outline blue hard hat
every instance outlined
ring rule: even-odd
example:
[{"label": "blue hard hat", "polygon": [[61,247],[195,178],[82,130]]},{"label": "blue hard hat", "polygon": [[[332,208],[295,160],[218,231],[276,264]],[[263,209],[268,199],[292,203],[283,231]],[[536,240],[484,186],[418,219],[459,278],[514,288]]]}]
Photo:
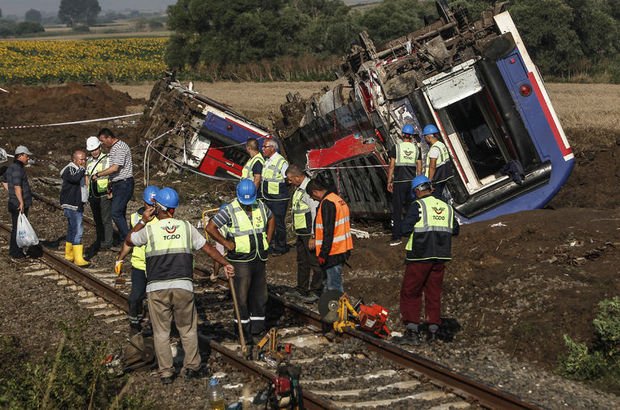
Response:
[{"label": "blue hard hat", "polygon": [[430,182],[429,178],[424,175],[418,175],[413,179],[411,184],[411,188],[415,190],[418,187],[424,184],[429,184],[430,186],[431,180]]},{"label": "blue hard hat", "polygon": [[415,132],[413,125],[409,124],[405,124],[402,129],[402,133],[404,134],[413,135]]},{"label": "blue hard hat", "polygon": [[422,133],[423,136],[439,133],[439,131],[437,127],[433,124],[429,124],[425,126],[424,127]]},{"label": "blue hard hat", "polygon": [[155,205],[155,201],[154,200],[159,190],[158,186],[150,185],[144,189],[143,194],[143,201],[148,204],[151,205]]},{"label": "blue hard hat", "polygon": [[238,184],[236,190],[237,198],[239,202],[244,205],[250,205],[254,203],[256,199],[257,193],[256,187],[253,181],[249,179],[242,179]]},{"label": "blue hard hat", "polygon": [[168,209],[174,209],[178,207],[179,203],[179,197],[177,192],[173,189],[169,187],[166,187],[159,190],[155,197],[155,201],[159,204],[163,206]]}]

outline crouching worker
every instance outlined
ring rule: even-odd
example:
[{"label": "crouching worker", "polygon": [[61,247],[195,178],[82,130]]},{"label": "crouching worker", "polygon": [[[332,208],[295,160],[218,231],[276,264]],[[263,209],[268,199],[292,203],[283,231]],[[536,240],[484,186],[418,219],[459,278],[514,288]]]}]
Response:
[{"label": "crouching worker", "polygon": [[429,341],[435,340],[441,321],[441,298],[443,278],[445,270],[445,262],[451,261],[451,237],[458,235],[459,225],[452,207],[445,202],[433,196],[431,181],[425,176],[418,176],[411,182],[417,200],[413,202],[403,223],[402,233],[409,236],[406,248],[406,268],[403,279],[400,295],[400,310],[403,321],[406,327],[404,336],[395,341],[417,345],[422,341],[421,323],[420,319],[422,300],[424,296],[426,314],[425,319],[428,329],[427,337]]},{"label": "crouching worker", "polygon": [[[202,377],[206,374],[201,367],[201,361],[198,349],[197,314],[194,300],[192,276],[193,272],[193,251],[200,249],[212,258],[217,260],[224,265],[226,274],[230,277],[234,275],[234,269],[206,240],[195,227],[186,221],[174,218],[174,213],[179,204],[179,197],[174,189],[166,187],[159,190],[155,197],[156,206],[144,210],[142,217],[125,239],[125,243],[130,247],[145,245],[145,256],[146,260],[148,307],[153,329],[154,345],[159,368],[160,377],[163,384],[172,383],[175,374],[169,340],[173,318],[180,335],[184,354],[183,373],[186,379]],[[157,221],[149,223],[156,213]],[[125,255],[119,254],[118,261]]]},{"label": "crouching worker", "polygon": [[88,202],[88,192],[85,177],[86,153],[82,150],[77,149],[72,153],[72,161],[61,170],[62,186],[60,196],[60,201],[63,212],[68,222],[65,249],[65,259],[74,262],[77,266],[84,267],[88,266],[89,262],[84,259],[82,239],[83,233],[83,220],[84,204]]},{"label": "crouching worker", "polygon": [[[143,316],[143,305],[146,294],[146,273],[145,246],[134,246],[132,250],[125,241],[117,262],[115,265],[115,274],[120,275],[122,271],[123,260],[130,251],[132,252],[131,261],[131,290],[128,301],[128,316],[130,324],[130,334],[132,335],[141,331],[141,326],[140,322]],[[159,188],[151,185],[146,187],[143,193],[144,206],[131,215],[130,222],[132,229],[138,225],[142,226],[142,216],[145,210],[155,207],[155,196],[159,192]],[[156,223],[159,220],[154,216],[148,224]]]},{"label": "crouching worker", "polygon": [[[251,335],[260,336],[265,330],[265,321],[266,305],[268,296],[265,266],[269,244],[275,229],[275,222],[271,212],[262,200],[257,199],[257,188],[251,179],[242,179],[238,184],[236,190],[237,198],[217,213],[211,220],[207,226],[207,233],[228,250],[226,258],[232,263],[235,269],[234,283],[243,332],[246,340],[252,341]],[[218,229],[227,225],[228,234],[232,239],[228,240],[222,236]]]}]

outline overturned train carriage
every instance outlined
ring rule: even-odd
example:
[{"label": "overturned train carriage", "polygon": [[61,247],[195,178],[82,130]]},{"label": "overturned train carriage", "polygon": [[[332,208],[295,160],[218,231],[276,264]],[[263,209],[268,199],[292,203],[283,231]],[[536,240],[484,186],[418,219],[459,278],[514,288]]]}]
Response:
[{"label": "overturned train carriage", "polygon": [[268,130],[225,105],[196,92],[177,81],[170,73],[154,86],[143,116],[144,139],[148,144],[146,165],[154,154],[151,149],[166,159],[159,162],[166,171],[187,168],[216,179],[228,179],[235,180],[241,177],[242,167],[249,158],[244,146],[248,138],[256,138],[261,146],[264,138],[269,136]]},{"label": "overturned train carriage", "polygon": [[[293,98],[283,106],[283,113],[302,113],[283,120],[289,126],[282,141],[290,162],[305,164],[308,169],[330,181],[348,202],[355,216],[385,219],[389,213],[389,198],[386,189],[388,150],[397,142],[403,125],[411,123],[418,132],[425,124],[436,123],[452,158],[455,174],[447,186],[455,208],[463,222],[489,219],[504,214],[543,207],[557,192],[567,179],[574,164],[573,154],[547,94],[541,77],[529,56],[504,2],[482,13],[481,19],[472,22],[465,8],[449,9],[445,1],[437,1],[440,18],[422,29],[379,46],[375,45],[366,33],[362,33],[342,65],[342,73],[348,82],[311,99],[302,109],[293,109],[300,103]],[[428,149],[422,140],[422,153]]]}]

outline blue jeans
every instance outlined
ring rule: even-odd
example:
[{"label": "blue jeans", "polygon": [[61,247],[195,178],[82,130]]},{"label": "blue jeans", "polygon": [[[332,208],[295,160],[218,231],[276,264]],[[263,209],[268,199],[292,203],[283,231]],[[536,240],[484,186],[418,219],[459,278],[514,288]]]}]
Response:
[{"label": "blue jeans", "polygon": [[342,279],[342,275],[343,265],[339,264],[325,269],[326,277],[326,281],[325,290],[338,290],[344,293]]},{"label": "blue jeans", "polygon": [[126,219],[127,204],[133,195],[134,187],[134,178],[129,178],[121,181],[112,182],[112,202],[111,207],[112,219],[117,227],[122,241],[124,241],[129,231],[128,225]]},{"label": "blue jeans", "polygon": [[72,243],[73,245],[77,245],[81,244],[83,233],[83,212],[69,209],[64,209],[64,215],[68,221],[68,226],[67,230],[66,241]]}]

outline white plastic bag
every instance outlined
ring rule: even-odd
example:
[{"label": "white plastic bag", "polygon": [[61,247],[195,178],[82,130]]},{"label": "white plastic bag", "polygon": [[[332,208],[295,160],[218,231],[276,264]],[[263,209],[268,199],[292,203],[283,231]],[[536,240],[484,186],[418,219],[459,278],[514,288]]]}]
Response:
[{"label": "white plastic bag", "polygon": [[17,226],[16,243],[19,248],[24,248],[36,245],[40,242],[34,230],[28,220],[25,214],[20,213],[18,219]]}]

